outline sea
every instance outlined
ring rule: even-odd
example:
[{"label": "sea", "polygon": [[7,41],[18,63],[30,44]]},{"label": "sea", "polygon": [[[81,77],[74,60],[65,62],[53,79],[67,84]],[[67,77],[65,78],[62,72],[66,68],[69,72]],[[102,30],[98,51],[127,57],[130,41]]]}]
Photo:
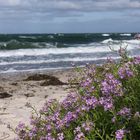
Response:
[{"label": "sea", "polygon": [[116,60],[120,59],[118,52],[120,46],[126,48],[130,57],[140,55],[140,40],[134,39],[135,33],[93,33],[71,34],[56,33],[54,34],[0,34],[0,73],[8,73],[23,72],[30,71],[28,72],[37,71],[49,71],[56,70],[67,69],[71,68],[75,66],[83,67],[87,64],[97,64],[99,65],[105,63],[110,56],[112,59]]}]

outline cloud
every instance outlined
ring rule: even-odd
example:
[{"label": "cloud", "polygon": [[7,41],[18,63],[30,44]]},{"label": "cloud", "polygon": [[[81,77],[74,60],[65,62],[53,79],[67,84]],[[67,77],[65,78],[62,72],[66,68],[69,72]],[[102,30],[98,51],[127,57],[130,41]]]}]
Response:
[{"label": "cloud", "polygon": [[101,11],[118,10],[124,10],[136,8],[140,8],[140,0],[0,0],[0,8],[4,7],[9,9],[18,10],[26,10],[30,12],[49,12],[58,11],[59,13],[64,11],[68,12],[75,12],[73,11],[80,12],[88,12]]},{"label": "cloud", "polygon": [[[58,23],[59,27],[62,25],[61,21],[64,22],[66,21],[65,26],[68,22],[72,20],[70,19],[76,19],[76,21],[82,21],[86,23],[84,25],[89,22],[89,19],[92,18],[92,20],[98,20],[99,22],[99,18],[103,18],[108,16],[110,22],[112,17],[115,16],[118,21],[117,16],[120,16],[120,20],[124,21],[124,17],[126,16],[129,18],[126,20],[130,20],[138,17],[140,12],[140,0],[0,0],[0,21],[1,21],[0,25],[6,26],[10,27],[10,24],[20,24],[26,22],[27,25],[32,25],[33,22],[36,26],[37,28],[38,23],[43,24],[44,24],[48,23],[50,27],[50,22],[53,26],[53,23]],[[81,28],[77,26],[79,30],[83,29],[84,26]],[[76,25],[73,22],[72,26]],[[96,23],[92,21],[91,23]],[[116,14],[114,15],[114,13],[118,13]],[[90,18],[88,18],[89,16],[90,14]],[[86,15],[87,17],[84,16]]]},{"label": "cloud", "polygon": [[0,0],[0,6],[14,6],[20,4],[20,0]]}]

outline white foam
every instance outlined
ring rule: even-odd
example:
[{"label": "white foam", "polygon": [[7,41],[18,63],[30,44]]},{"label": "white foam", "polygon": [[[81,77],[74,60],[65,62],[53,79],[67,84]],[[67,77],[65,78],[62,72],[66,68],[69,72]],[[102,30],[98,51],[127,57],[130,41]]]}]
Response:
[{"label": "white foam", "polygon": [[110,34],[102,34],[102,36],[110,36]]},{"label": "white foam", "polygon": [[112,47],[114,51],[117,51],[121,48],[119,47],[126,49],[126,50],[131,52],[133,50],[140,48],[138,44],[131,44],[129,43],[125,42],[120,44],[111,45],[111,49]]},{"label": "white foam", "polygon": [[[0,53],[0,57],[14,57],[31,56],[37,56],[41,55],[58,54],[74,54],[91,53],[98,53],[107,52],[111,52],[111,50],[109,48],[108,43],[111,42],[111,46],[116,50],[118,50],[120,48],[120,44],[118,40],[113,40],[110,38],[106,40],[105,40],[100,44],[95,43],[91,43],[86,45],[77,45],[80,47],[76,47],[60,48],[55,48],[57,47],[49,48],[41,48],[29,49],[25,49],[9,50],[1,50]],[[140,40],[124,40],[128,45],[127,49],[129,50],[137,48],[139,48],[140,42]]]},{"label": "white foam", "polygon": [[1,71],[0,73],[14,73],[18,71],[13,68],[9,68],[9,69],[5,71]]},{"label": "white foam", "polygon": [[[62,67],[50,68],[52,67],[48,68],[35,69],[21,70],[16,70],[13,68],[11,68],[6,71],[1,71],[0,73],[2,74],[9,73],[13,73],[26,72],[40,72],[38,71],[42,72],[45,71],[58,70],[67,69],[74,68],[69,66],[67,67]],[[119,57],[109,57],[114,60],[119,59],[121,58]],[[104,57],[99,59],[97,60],[106,60],[107,58],[108,57]],[[78,67],[83,67],[86,65],[81,65]],[[132,56],[135,57],[139,55],[137,55]],[[132,57],[131,55],[130,57]]]},{"label": "white foam", "polygon": [[132,40],[125,40],[125,42],[129,44],[140,45],[140,40],[134,39]]},{"label": "white foam", "polygon": [[[107,59],[107,57],[103,57],[97,58],[98,57],[92,58],[87,58],[77,57],[75,58],[64,58],[60,59],[48,60],[44,61],[46,60],[33,61],[35,60],[26,61],[22,61],[8,62],[1,62],[0,65],[7,65],[11,64],[9,65],[16,64],[37,64],[46,63],[61,62],[72,62],[70,61],[75,62],[91,61],[103,60]],[[117,59],[121,57],[119,57],[110,57],[113,59]]]},{"label": "white foam", "polygon": [[40,42],[36,43],[32,43],[32,45],[37,47],[42,48],[45,46],[45,48],[56,48],[56,46],[52,44],[44,42],[38,43]]},{"label": "white foam", "polygon": [[5,42],[0,42],[0,46],[1,45],[5,47],[7,47],[7,43]]},{"label": "white foam", "polygon": [[0,51],[0,57],[6,57],[21,56],[35,56],[42,55],[57,54],[68,54],[83,53],[91,53],[104,52],[108,52],[111,50],[107,47],[105,46],[101,47],[103,46],[99,47],[91,46],[89,47],[77,47],[61,48],[47,48],[43,49],[45,48],[39,49],[25,49],[11,50]]},{"label": "white foam", "polygon": [[[10,73],[14,73],[27,72],[37,72],[42,71],[40,72],[45,71],[58,70],[67,69],[74,68],[72,67],[64,67],[66,68],[62,67],[59,67],[55,68],[49,68],[35,69],[22,70],[18,70],[12,69],[11,68],[6,71],[1,71],[0,74]],[[79,66],[82,67],[84,66]]]},{"label": "white foam", "polygon": [[104,44],[111,42],[113,42],[112,38],[108,38],[110,39],[107,39],[101,42]]},{"label": "white foam", "polygon": [[[62,67],[50,68],[52,67],[48,68],[35,69],[21,70],[16,70],[13,68],[11,68],[6,71],[2,71],[0,72],[1,74],[4,73],[12,73],[25,72],[31,72],[44,71],[57,70],[67,69],[74,68],[69,66],[67,67]],[[96,59],[96,58],[92,60],[91,58],[87,59],[86,58],[85,61],[89,60],[87,61],[100,60],[107,60],[107,57],[103,57],[103,58]],[[115,60],[121,58],[119,57],[111,57],[111,59]],[[86,65],[81,65],[78,67],[83,67]],[[82,60],[83,59],[79,59],[79,61],[83,61],[85,59]],[[38,63],[34,61],[36,64]],[[74,62],[77,60],[73,61]]]},{"label": "white foam", "polygon": [[28,39],[36,39],[36,37],[34,36],[19,36],[19,38]]},{"label": "white foam", "polygon": [[131,34],[127,34],[123,33],[125,34],[120,34],[120,36],[131,36]]},{"label": "white foam", "polygon": [[120,49],[120,46],[125,48],[127,45],[127,50],[131,50],[135,49],[140,48],[140,40],[132,39],[134,40],[123,40],[121,41],[117,40],[113,40],[111,38],[107,39],[101,42],[103,43],[103,44],[109,47],[110,45],[111,47],[112,48],[117,51],[118,50]]}]

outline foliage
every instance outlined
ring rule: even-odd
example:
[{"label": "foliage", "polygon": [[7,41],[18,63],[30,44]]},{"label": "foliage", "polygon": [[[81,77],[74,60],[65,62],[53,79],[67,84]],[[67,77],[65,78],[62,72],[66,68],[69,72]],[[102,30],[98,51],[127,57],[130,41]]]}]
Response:
[{"label": "foliage", "polygon": [[109,59],[109,61],[101,66],[92,65],[88,65],[84,68],[77,68],[80,76],[75,79],[79,83],[74,91],[67,96],[67,98],[60,103],[56,100],[52,99],[45,103],[45,104],[39,113],[33,114],[31,118],[31,126],[27,126],[23,123],[20,123],[15,130],[15,133],[17,133],[18,137],[17,139],[30,140],[116,140],[138,140],[140,136],[140,78],[140,57],[128,58],[123,56],[119,63],[115,63],[113,60]]}]

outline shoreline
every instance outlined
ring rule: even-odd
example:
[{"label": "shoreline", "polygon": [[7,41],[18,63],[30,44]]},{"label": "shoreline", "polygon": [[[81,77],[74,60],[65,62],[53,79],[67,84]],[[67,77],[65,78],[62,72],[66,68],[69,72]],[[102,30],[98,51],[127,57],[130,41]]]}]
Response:
[{"label": "shoreline", "polygon": [[[62,101],[67,95],[70,91],[71,90],[67,84],[64,83],[68,83],[68,79],[73,77],[76,73],[75,74],[74,69],[67,69],[69,70],[64,70],[37,72],[27,72],[7,74],[0,74],[0,128],[1,126],[0,133],[0,139],[2,139],[5,137],[6,140],[12,140],[14,139],[16,135],[6,127],[9,123],[14,129],[17,125],[21,121],[25,122],[25,124],[29,124],[29,118],[31,115],[31,110],[28,106],[27,104],[29,103],[33,106],[38,110],[42,107],[45,102],[46,101],[50,99],[58,99],[56,100]],[[40,85],[45,81],[47,76],[57,79],[52,82],[51,82],[47,85]],[[31,77],[34,79],[29,79],[27,78]],[[53,84],[54,81],[58,83]],[[60,86],[59,84],[60,81]]]}]

